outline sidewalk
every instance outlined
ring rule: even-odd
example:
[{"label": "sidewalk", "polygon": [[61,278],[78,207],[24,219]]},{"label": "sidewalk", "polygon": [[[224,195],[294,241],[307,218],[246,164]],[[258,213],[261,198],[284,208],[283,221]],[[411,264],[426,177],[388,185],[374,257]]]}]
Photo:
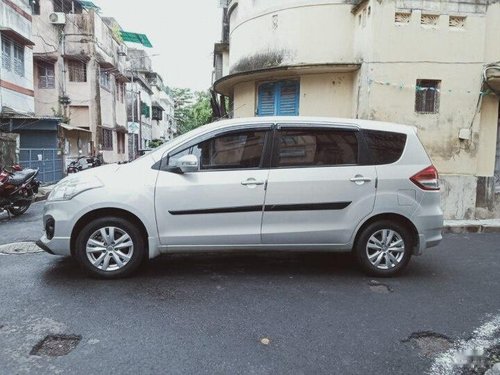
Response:
[{"label": "sidewalk", "polygon": [[445,220],[444,225],[443,232],[446,233],[500,233],[500,219],[486,219],[484,220]]}]

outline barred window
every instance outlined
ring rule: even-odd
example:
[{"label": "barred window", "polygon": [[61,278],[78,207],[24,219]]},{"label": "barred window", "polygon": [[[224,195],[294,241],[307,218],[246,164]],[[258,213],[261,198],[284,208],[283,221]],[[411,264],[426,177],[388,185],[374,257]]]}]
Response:
[{"label": "barred window", "polygon": [[51,89],[55,88],[55,73],[54,64],[50,63],[43,63],[39,62],[38,65],[38,87],[42,89]]},{"label": "barred window", "polygon": [[103,88],[107,90],[107,91],[111,91],[111,76],[109,72],[101,70],[100,75],[100,82],[101,88]]},{"label": "barred window", "polygon": [[420,113],[430,113],[430,114],[439,112],[440,96],[440,92],[441,80],[436,80],[418,79],[416,85],[415,112]]},{"label": "barred window", "polygon": [[113,131],[110,129],[102,128],[102,149],[105,150],[113,150]]},{"label": "barred window", "polygon": [[155,120],[161,121],[163,118],[163,112],[162,108],[155,106],[153,106],[152,109],[152,119]]},{"label": "barred window", "polygon": [[7,70],[9,71],[13,68],[11,68],[12,62],[12,42],[8,39],[4,37],[2,37],[2,67]]},{"label": "barred window", "polygon": [[87,82],[87,64],[84,62],[76,60],[69,60],[68,63],[69,81],[72,82]]},{"label": "barred window", "polygon": [[24,77],[25,73],[25,67],[24,50],[24,46],[19,45],[14,43],[13,47],[14,53],[14,72],[18,75],[22,77]]}]

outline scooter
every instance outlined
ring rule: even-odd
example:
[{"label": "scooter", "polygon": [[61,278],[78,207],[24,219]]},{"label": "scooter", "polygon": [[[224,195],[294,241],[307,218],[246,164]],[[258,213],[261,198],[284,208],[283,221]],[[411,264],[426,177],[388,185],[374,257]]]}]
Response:
[{"label": "scooter", "polygon": [[31,205],[35,194],[39,191],[40,182],[36,178],[39,172],[39,169],[23,169],[18,165],[12,167],[12,172],[4,169],[0,172],[0,212],[7,211],[9,215],[19,216],[25,213]]}]

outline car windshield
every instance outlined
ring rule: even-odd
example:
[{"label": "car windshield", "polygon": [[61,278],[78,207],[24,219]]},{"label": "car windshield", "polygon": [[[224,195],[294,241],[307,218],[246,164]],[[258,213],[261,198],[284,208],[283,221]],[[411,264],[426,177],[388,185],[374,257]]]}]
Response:
[{"label": "car windshield", "polygon": [[205,125],[192,130],[177,137],[167,142],[153,150],[134,160],[130,162],[132,163],[146,157],[152,157],[155,162],[161,159],[164,154],[167,150],[171,149],[184,142],[200,134],[204,133],[209,125]]}]

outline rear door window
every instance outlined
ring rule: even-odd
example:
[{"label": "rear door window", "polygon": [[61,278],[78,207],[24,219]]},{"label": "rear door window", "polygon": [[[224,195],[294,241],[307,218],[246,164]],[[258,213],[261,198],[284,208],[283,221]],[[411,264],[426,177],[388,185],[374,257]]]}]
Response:
[{"label": "rear door window", "polygon": [[391,132],[370,130],[366,130],[363,132],[367,145],[368,149],[371,154],[367,164],[372,165],[390,164],[399,160],[403,152],[406,142],[406,134]]},{"label": "rear door window", "polygon": [[277,147],[273,160],[273,166],[280,167],[330,166],[349,165],[356,165],[358,162],[358,143],[356,132],[336,129],[287,129],[279,131]]}]

